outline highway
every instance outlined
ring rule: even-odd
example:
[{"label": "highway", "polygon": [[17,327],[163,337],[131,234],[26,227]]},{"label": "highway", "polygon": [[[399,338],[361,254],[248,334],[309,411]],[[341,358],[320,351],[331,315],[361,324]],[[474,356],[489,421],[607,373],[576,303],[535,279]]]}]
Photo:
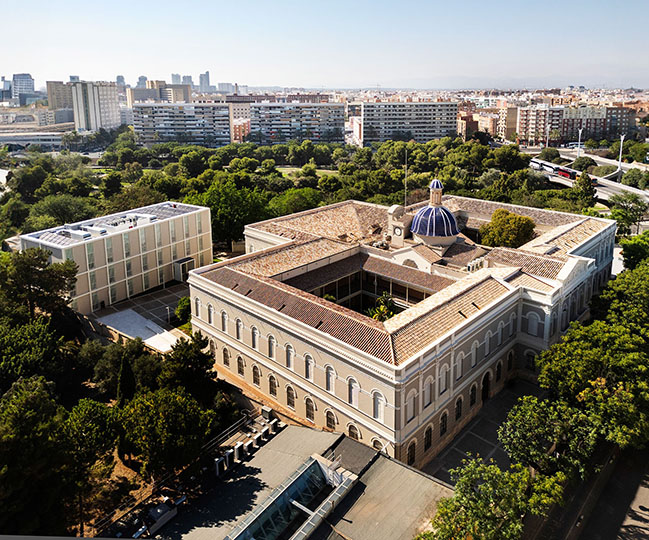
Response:
[{"label": "highway", "polygon": [[[612,195],[619,194],[626,192],[632,192],[639,195],[649,202],[649,196],[646,192],[608,180],[591,176],[591,178],[597,179],[597,184],[596,189],[598,198],[602,200],[608,201]],[[574,180],[545,171],[535,171],[544,173],[551,182],[561,184],[570,187],[572,187]]]},{"label": "highway", "polygon": [[[612,165],[616,167],[618,166],[618,160],[599,157],[593,154],[587,153],[582,148],[581,157],[587,156],[594,160],[599,165]],[[563,159],[574,161],[578,156],[578,149],[556,148]],[[622,170],[627,171],[636,168],[645,171],[649,171],[649,164],[637,163],[639,162],[628,163],[622,162]],[[538,154],[542,151],[543,147],[526,147],[521,148],[521,152],[534,155]]]}]

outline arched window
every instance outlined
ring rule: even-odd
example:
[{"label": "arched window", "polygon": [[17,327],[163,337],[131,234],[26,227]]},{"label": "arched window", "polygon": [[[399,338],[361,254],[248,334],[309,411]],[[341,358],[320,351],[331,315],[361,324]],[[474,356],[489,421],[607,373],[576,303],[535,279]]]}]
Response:
[{"label": "arched window", "polygon": [[230,362],[230,355],[228,349],[224,348],[222,352],[223,364],[224,366],[228,366],[229,368]]},{"label": "arched window", "polygon": [[502,377],[502,362],[499,361],[496,368],[496,381],[499,381]]},{"label": "arched window", "polygon": [[472,368],[476,366],[477,362],[477,358],[479,343],[475,340],[472,345],[471,352],[471,366]]},{"label": "arched window", "polygon": [[383,448],[383,443],[378,439],[374,439],[372,446],[375,450],[379,451],[383,451],[384,447]]},{"label": "arched window", "polygon": [[416,414],[416,400],[417,394],[415,390],[412,390],[408,395],[406,402],[406,423],[410,422],[415,418]]},{"label": "arched window", "polygon": [[313,380],[314,370],[314,361],[311,356],[307,354],[304,358],[305,370],[305,378],[309,380]]},{"label": "arched window", "polygon": [[490,350],[490,345],[491,338],[492,336],[491,331],[487,331],[485,338],[485,357],[489,356]]},{"label": "arched window", "polygon": [[287,401],[287,406],[292,409],[296,408],[295,407],[295,392],[292,387],[288,386],[286,391]]},{"label": "arched window", "polygon": [[557,329],[558,316],[556,312],[553,312],[551,316],[551,324],[550,335],[552,336],[556,333]]},{"label": "arched window", "polygon": [[504,326],[505,326],[503,321],[501,321],[498,326],[498,335],[497,342],[498,346],[501,346],[503,342]]},{"label": "arched window", "polygon": [[348,403],[353,406],[358,408],[358,398],[360,390],[360,386],[356,380],[351,377],[348,381]]},{"label": "arched window", "polygon": [[259,332],[257,328],[256,327],[252,327],[252,332],[251,330],[252,336],[252,346],[254,349],[258,349],[259,336]]},{"label": "arched window", "polygon": [[470,393],[470,406],[476,405],[475,404],[477,400],[477,384],[476,386],[475,384],[471,386]]},{"label": "arched window", "polygon": [[225,311],[221,311],[221,329],[224,333],[228,331],[228,316],[226,312]]},{"label": "arched window", "polygon": [[373,398],[373,418],[377,420],[382,422],[384,413],[385,400],[380,392],[374,392],[372,396]]},{"label": "arched window", "polygon": [[532,312],[528,314],[528,334],[534,336],[538,336],[538,332],[539,318],[538,314]]},{"label": "arched window", "polygon": [[272,374],[269,378],[269,392],[271,396],[277,397],[277,382],[274,376]]},{"label": "arched window", "polygon": [[412,441],[408,447],[407,454],[407,464],[411,466],[414,465],[415,461],[416,451],[416,445],[415,441]]},{"label": "arched window", "polygon": [[210,340],[209,345],[210,349],[210,353],[214,358],[216,355],[216,346],[213,340]]},{"label": "arched window", "polygon": [[286,359],[286,367],[289,369],[293,369],[294,357],[294,350],[293,348],[289,343],[286,347],[285,353]]},{"label": "arched window", "polygon": [[244,362],[242,358],[238,356],[237,361],[237,369],[238,373],[240,376],[244,376]]},{"label": "arched window", "polygon": [[432,427],[428,426],[425,431],[424,440],[424,450],[429,450],[432,445]]},{"label": "arched window", "polygon": [[242,340],[243,327],[243,323],[240,319],[236,319],[236,339],[238,340]]},{"label": "arched window", "polygon": [[507,370],[510,371],[511,371],[513,367],[514,355],[513,351],[511,351],[508,353],[507,362]]},{"label": "arched window", "polygon": [[350,438],[356,440],[360,440],[360,433],[358,429],[355,425],[351,424],[348,429],[348,433]]},{"label": "arched window", "polygon": [[462,407],[463,403],[462,402],[462,398],[458,398],[455,403],[455,419],[457,420],[461,418],[462,414]]},{"label": "arched window", "polygon": [[260,378],[261,372],[260,374],[260,370],[256,364],[253,368],[252,372],[253,376],[253,384],[257,386],[260,386]]},{"label": "arched window", "polygon": [[516,328],[516,317],[517,317],[515,313],[512,313],[510,317],[510,321],[509,336],[512,337]]},{"label": "arched window", "polygon": [[447,431],[448,417],[447,412],[443,413],[440,419],[440,437],[444,435]]},{"label": "arched window", "polygon": [[326,389],[328,392],[335,393],[335,382],[336,376],[333,367],[327,365],[326,372]]},{"label": "arched window", "polygon": [[562,330],[566,330],[567,329],[569,324],[568,309],[567,305],[564,305],[561,316],[561,326]]},{"label": "arched window", "polygon": [[331,411],[327,411],[326,414],[326,427],[331,430],[335,430],[336,426],[336,421],[334,413]]},{"label": "arched window", "polygon": [[463,375],[463,366],[464,354],[460,353],[456,359],[455,371],[456,373],[456,380],[459,380]]},{"label": "arched window", "polygon": [[306,417],[309,421],[314,422],[314,413],[315,409],[313,400],[307,397],[306,402]]},{"label": "arched window", "polygon": [[212,325],[213,323],[213,319],[214,309],[212,305],[210,304],[208,304],[208,324]]},{"label": "arched window", "polygon": [[535,371],[536,367],[535,362],[535,354],[532,352],[528,352],[525,354],[526,362],[526,369],[527,369],[531,371]]},{"label": "arched window", "polygon": [[449,371],[447,365],[443,366],[440,373],[439,384],[439,391],[440,395],[444,393],[447,390],[448,386],[448,373]]},{"label": "arched window", "polygon": [[268,356],[271,360],[275,358],[275,349],[276,341],[274,337],[275,336],[269,335],[268,340]]},{"label": "arched window", "polygon": [[201,303],[199,298],[197,297],[196,297],[194,302],[195,306],[195,315],[200,318],[200,309]]},{"label": "arched window", "polygon": [[432,403],[433,385],[433,379],[429,377],[424,384],[424,408],[428,406]]}]

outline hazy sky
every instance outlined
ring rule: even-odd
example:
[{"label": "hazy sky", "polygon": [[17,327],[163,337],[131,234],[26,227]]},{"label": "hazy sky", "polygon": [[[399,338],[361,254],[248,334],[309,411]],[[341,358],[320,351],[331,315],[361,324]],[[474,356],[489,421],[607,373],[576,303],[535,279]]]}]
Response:
[{"label": "hazy sky", "polygon": [[24,3],[0,0],[2,25],[0,48],[0,75],[29,71],[40,88],[48,80],[67,80],[71,73],[87,80],[114,80],[119,73],[132,85],[139,75],[170,81],[170,73],[191,74],[198,84],[198,74],[209,69],[212,85],[220,81],[252,85],[319,87],[411,87],[415,88],[564,86],[568,85],[649,87],[649,57],[646,36],[649,0],[600,1],[572,0],[491,0],[418,1],[292,0],[175,0],[110,0],[34,0]]}]

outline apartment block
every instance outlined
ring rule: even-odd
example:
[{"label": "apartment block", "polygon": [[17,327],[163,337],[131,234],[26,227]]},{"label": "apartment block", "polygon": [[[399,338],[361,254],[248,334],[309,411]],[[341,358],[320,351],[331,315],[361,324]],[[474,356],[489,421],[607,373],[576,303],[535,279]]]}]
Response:
[{"label": "apartment block", "polygon": [[41,126],[51,125],[74,122],[74,114],[72,108],[66,108],[64,109],[59,109],[53,110],[49,109],[45,110],[38,110],[36,114],[38,125]]},{"label": "apartment block", "polygon": [[112,129],[120,126],[120,115],[116,82],[89,82],[81,81],[72,83],[72,93],[75,128],[78,131],[96,131],[101,128]]},{"label": "apartment block", "polygon": [[635,125],[635,118],[636,114],[634,109],[626,107],[614,107],[606,107],[606,133],[609,138],[619,137],[620,135],[628,133]]},{"label": "apartment block", "polygon": [[517,126],[516,130],[520,140],[525,141],[529,144],[533,144],[546,141],[547,135],[557,131],[561,131],[564,107],[552,107],[546,104],[541,104],[525,107],[518,108]]},{"label": "apartment block", "polygon": [[212,249],[210,212],[209,208],[173,202],[165,202],[80,222],[22,235],[20,239],[21,250],[34,247],[40,247],[51,252],[51,262],[74,261],[78,266],[76,286],[72,296],[71,307],[81,313],[87,314],[172,281],[185,281],[190,270],[212,262]]},{"label": "apartment block", "polygon": [[303,140],[307,139],[319,142],[344,142],[344,103],[250,103],[251,132],[250,136],[253,141],[263,144],[273,144],[286,142],[290,140]]},{"label": "apartment block", "polygon": [[225,103],[135,103],[133,107],[133,123],[136,137],[139,143],[145,145],[151,145],[156,143],[174,141],[211,147],[218,147],[231,143],[230,105]]},{"label": "apartment block", "polygon": [[362,137],[362,145],[367,146],[375,142],[383,142],[389,140],[413,140],[417,142],[424,143],[430,140],[455,135],[457,131],[457,122],[458,104],[449,102],[363,102],[361,107]]},{"label": "apartment block", "polygon": [[518,108],[513,106],[508,106],[506,105],[498,109],[499,119],[498,117],[497,134],[498,138],[505,140],[512,140],[515,133],[516,133],[517,127]]},{"label": "apartment block", "polygon": [[29,73],[23,73],[21,74],[14,74],[12,78],[12,98],[19,99],[21,94],[34,94],[34,80]]},{"label": "apartment block", "polygon": [[588,138],[602,139],[606,134],[607,112],[605,107],[589,106],[580,106],[578,107],[566,107],[563,112],[562,126],[561,131],[563,140],[578,140],[579,134],[579,130],[582,129],[582,141]]},{"label": "apartment block", "polygon": [[132,108],[134,103],[141,102],[164,102],[175,103],[184,102],[188,103],[192,101],[192,90],[190,85],[184,84],[168,84],[164,81],[152,80],[146,80],[146,88],[129,88],[126,93],[127,101],[127,107]]},{"label": "apartment block", "polygon": [[65,83],[61,81],[47,81],[46,83],[48,99],[48,107],[50,110],[65,109],[73,109],[72,85],[69,83]]}]

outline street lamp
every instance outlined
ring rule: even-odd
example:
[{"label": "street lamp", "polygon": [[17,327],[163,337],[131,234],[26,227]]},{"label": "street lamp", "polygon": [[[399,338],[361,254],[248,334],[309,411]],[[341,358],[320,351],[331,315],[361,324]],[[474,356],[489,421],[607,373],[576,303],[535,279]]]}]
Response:
[{"label": "street lamp", "polygon": [[407,160],[407,146],[405,149],[405,161],[404,165],[405,169],[404,186],[404,208],[407,207],[407,177],[408,173]]},{"label": "street lamp", "polygon": [[170,307],[168,306],[166,306],[167,314],[167,323],[170,324]]},{"label": "street lamp", "polygon": [[550,128],[550,124],[548,123],[546,127],[546,148],[550,147],[549,146],[549,140]]},{"label": "street lamp", "polygon": [[621,181],[622,170],[621,165],[622,161],[623,145],[625,134],[621,134],[620,150],[619,154],[618,171],[618,181]]},{"label": "street lamp", "polygon": [[583,127],[582,127],[577,131],[579,132],[578,143],[578,153],[577,158],[581,157],[580,156],[581,150],[581,138],[583,130]]}]

